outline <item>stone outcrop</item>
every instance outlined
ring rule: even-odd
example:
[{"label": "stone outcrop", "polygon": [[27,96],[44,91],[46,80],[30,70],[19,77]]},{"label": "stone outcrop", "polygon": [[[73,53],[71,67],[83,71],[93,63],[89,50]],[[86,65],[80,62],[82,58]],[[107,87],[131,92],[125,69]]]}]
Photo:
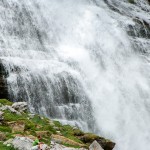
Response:
[{"label": "stone outcrop", "polygon": [[[31,150],[33,142],[34,141],[29,138],[25,137],[15,137],[15,138],[5,142],[4,144],[8,145],[9,144],[13,145],[15,149],[22,150]],[[43,144],[42,149],[43,150],[50,150],[50,146],[49,148],[46,144]]]},{"label": "stone outcrop", "polygon": [[100,137],[94,134],[90,133],[85,133],[84,135],[80,137],[81,141],[83,141],[85,143],[90,144],[94,141],[96,140],[102,147],[104,150],[111,150],[115,147],[115,143],[102,137]]},{"label": "stone outcrop", "polygon": [[28,109],[27,105],[28,106],[26,102],[16,102],[12,105],[12,109],[13,108],[18,111],[21,112],[27,111],[27,107]]},{"label": "stone outcrop", "polygon": [[3,111],[7,110],[11,112],[12,113],[19,115],[20,115],[22,114],[13,108],[11,107],[13,106],[9,106],[8,105],[0,107],[0,110]]},{"label": "stone outcrop", "polygon": [[6,81],[6,73],[3,65],[2,64],[1,60],[0,59],[0,98],[2,99],[3,98],[7,98],[8,99],[9,98],[8,93],[8,89]]}]

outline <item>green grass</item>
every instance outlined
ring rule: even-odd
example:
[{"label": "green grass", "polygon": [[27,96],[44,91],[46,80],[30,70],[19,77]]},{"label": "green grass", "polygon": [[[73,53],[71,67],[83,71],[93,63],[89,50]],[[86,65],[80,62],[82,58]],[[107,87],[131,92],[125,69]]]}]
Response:
[{"label": "green grass", "polygon": [[0,125],[0,131],[3,132],[9,132],[10,133],[11,132],[11,128],[8,126],[4,125]]},{"label": "green grass", "polygon": [[13,104],[13,103],[5,99],[0,99],[0,103],[3,105],[9,105],[9,106]]},{"label": "green grass", "polygon": [[8,147],[2,144],[4,143],[0,142],[0,150],[16,150],[16,149],[12,147]]}]

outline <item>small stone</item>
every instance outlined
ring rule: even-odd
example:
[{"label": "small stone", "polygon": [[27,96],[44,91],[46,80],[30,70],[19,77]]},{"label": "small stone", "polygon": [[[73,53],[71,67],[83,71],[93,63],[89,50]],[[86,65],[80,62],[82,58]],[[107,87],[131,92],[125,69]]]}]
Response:
[{"label": "small stone", "polygon": [[32,119],[34,118],[35,114],[28,114],[29,118]]},{"label": "small stone", "polygon": [[7,147],[10,147],[11,145],[12,144],[7,144]]},{"label": "small stone", "polygon": [[96,140],[90,145],[89,150],[104,150]]}]

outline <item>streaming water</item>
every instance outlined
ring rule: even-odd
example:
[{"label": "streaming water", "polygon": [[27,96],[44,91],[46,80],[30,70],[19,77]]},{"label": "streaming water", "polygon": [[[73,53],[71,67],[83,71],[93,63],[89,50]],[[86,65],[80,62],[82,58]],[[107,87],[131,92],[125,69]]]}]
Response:
[{"label": "streaming water", "polygon": [[15,101],[26,100],[30,106],[30,110],[63,122],[78,126],[86,131],[91,131],[111,139],[117,143],[115,150],[150,150],[150,127],[148,126],[150,123],[150,68],[149,64],[150,30],[149,26],[150,22],[150,7],[147,0],[135,0],[136,4],[129,3],[128,0],[64,0],[21,0],[0,0],[0,59],[4,66],[7,73],[7,81],[10,98]]}]

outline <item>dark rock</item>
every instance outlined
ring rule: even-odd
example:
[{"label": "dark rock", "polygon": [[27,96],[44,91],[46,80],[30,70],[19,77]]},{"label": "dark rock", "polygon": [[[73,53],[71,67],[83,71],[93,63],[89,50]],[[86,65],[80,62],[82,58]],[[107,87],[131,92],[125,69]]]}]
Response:
[{"label": "dark rock", "polygon": [[7,98],[9,98],[8,93],[8,89],[6,79],[6,73],[3,65],[2,64],[1,59],[0,62],[0,99],[5,98],[9,99]]},{"label": "dark rock", "polygon": [[101,146],[104,150],[111,150],[115,147],[115,143],[102,137],[100,137],[94,134],[88,133],[86,134],[79,139],[81,140],[85,143],[87,144],[91,144],[92,142],[96,140]]}]

